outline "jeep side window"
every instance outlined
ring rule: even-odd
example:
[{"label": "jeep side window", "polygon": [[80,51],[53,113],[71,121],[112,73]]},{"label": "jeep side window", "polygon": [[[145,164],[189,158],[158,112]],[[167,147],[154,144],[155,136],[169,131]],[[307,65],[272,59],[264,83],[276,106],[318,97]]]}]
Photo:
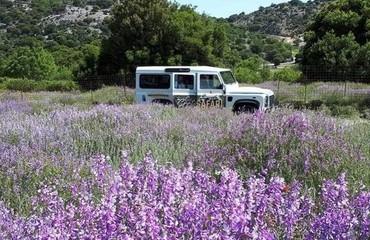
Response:
[{"label": "jeep side window", "polygon": [[175,88],[178,89],[193,89],[194,87],[194,76],[192,75],[175,75]]},{"label": "jeep side window", "polygon": [[222,85],[217,75],[215,74],[201,74],[200,77],[200,89],[222,89]]},{"label": "jeep side window", "polygon": [[149,74],[144,74],[140,75],[140,88],[145,89],[169,89],[170,87],[170,75],[158,74],[159,75]]}]

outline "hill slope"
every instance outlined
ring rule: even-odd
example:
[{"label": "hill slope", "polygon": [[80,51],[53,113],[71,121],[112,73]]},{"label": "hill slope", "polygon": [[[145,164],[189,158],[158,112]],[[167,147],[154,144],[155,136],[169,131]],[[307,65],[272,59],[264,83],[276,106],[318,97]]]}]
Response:
[{"label": "hill slope", "polygon": [[316,0],[305,3],[298,0],[292,0],[288,3],[274,4],[265,8],[261,7],[258,11],[248,14],[243,13],[230,16],[227,21],[234,24],[245,26],[251,31],[254,31],[272,35],[285,36],[296,36],[304,32],[304,30],[308,22],[325,3],[332,0]]}]

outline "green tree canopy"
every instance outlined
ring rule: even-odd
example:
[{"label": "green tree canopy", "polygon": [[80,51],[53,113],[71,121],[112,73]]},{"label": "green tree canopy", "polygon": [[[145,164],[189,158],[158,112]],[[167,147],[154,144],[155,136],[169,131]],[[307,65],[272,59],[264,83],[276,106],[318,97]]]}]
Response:
[{"label": "green tree canopy", "polygon": [[112,11],[112,18],[108,21],[108,25],[111,31],[110,37],[103,42],[102,49],[99,61],[99,74],[114,74],[122,70],[126,72],[133,72],[137,65],[203,65],[222,64],[222,59],[228,50],[227,46],[228,42],[228,26],[226,22],[219,21],[205,15],[201,15],[195,12],[193,7],[187,5],[181,6],[176,3],[172,4],[165,0],[130,0],[115,6]]},{"label": "green tree canopy", "polygon": [[1,70],[1,75],[3,76],[15,78],[21,78],[37,80],[43,80],[55,74],[57,70],[54,60],[53,56],[41,47],[27,47],[20,47],[14,48],[12,54],[5,59],[2,63]]},{"label": "green tree canopy", "polygon": [[341,66],[369,65],[369,54],[368,54],[370,35],[370,1],[366,0],[335,0],[324,7],[318,14],[314,20],[309,26],[305,37],[306,43],[302,53],[302,65]]},{"label": "green tree canopy", "polygon": [[74,72],[75,77],[80,78],[78,77],[85,76],[92,76],[97,74],[97,66],[100,48],[99,46],[91,44],[86,44],[81,47],[80,51],[82,56],[81,55],[81,60]]},{"label": "green tree canopy", "polygon": [[169,3],[165,0],[129,0],[117,5],[112,10],[112,18],[108,21],[108,25],[111,31],[111,35],[107,40],[103,42],[99,68],[101,73],[117,73],[122,67],[126,71],[134,69],[136,65],[161,64],[165,64],[167,59],[173,54],[173,47],[176,41],[175,30],[170,18],[172,10]]}]

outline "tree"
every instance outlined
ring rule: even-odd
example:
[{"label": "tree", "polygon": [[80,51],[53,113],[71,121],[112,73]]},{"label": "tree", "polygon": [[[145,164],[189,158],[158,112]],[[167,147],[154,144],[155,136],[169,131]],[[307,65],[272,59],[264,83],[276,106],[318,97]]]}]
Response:
[{"label": "tree", "polygon": [[92,76],[97,75],[97,66],[100,49],[100,47],[95,45],[90,44],[86,44],[81,47],[81,54],[82,52],[81,60],[74,72],[75,77],[80,78],[78,77],[85,76]]},{"label": "tree", "polygon": [[253,57],[246,60],[244,60],[239,63],[233,70],[236,77],[239,82],[244,83],[254,83],[252,84],[258,83],[269,80],[270,76],[270,71],[266,68],[263,67],[263,60],[259,58],[255,57]]},{"label": "tree", "polygon": [[366,46],[369,42],[370,38],[370,2],[367,0],[335,0],[322,9],[308,28],[305,38],[306,44],[302,52],[302,63],[305,67],[306,65],[339,66],[343,66],[366,65],[370,64],[365,57],[358,58],[358,54],[366,55]]},{"label": "tree", "polygon": [[280,54],[276,54],[273,58],[273,62],[275,66],[275,67],[280,65],[284,60],[283,56]]},{"label": "tree", "polygon": [[176,43],[174,46],[174,55],[179,56],[182,60],[177,64],[190,65],[211,65],[216,62],[220,63],[216,57],[222,57],[225,50],[225,32],[226,30],[222,24],[216,25],[213,19],[211,19],[203,15],[197,14],[191,6],[181,6],[179,10],[173,13],[173,20],[176,32]]},{"label": "tree", "polygon": [[302,74],[301,71],[293,69],[289,67],[285,67],[274,72],[273,74],[273,78],[274,80],[278,80],[286,82],[294,82],[299,80]]},{"label": "tree", "polygon": [[15,78],[20,78],[38,80],[42,80],[46,79],[56,73],[57,69],[55,64],[54,59],[51,54],[46,51],[41,47],[27,47],[18,47],[13,49],[12,54],[3,61],[1,68],[1,75],[3,76]]},{"label": "tree", "polygon": [[101,54],[99,60],[99,74],[115,74],[122,70],[125,72],[133,72],[137,65],[223,65],[225,55],[228,59],[230,55],[230,50],[228,47],[228,37],[229,25],[224,21],[219,21],[213,18],[195,12],[194,7],[187,5],[180,6],[176,3],[172,4],[165,0],[134,0],[130,1],[125,1],[121,4],[114,7],[112,11],[112,17],[108,22],[111,34],[108,39],[103,41]]},{"label": "tree", "polygon": [[173,47],[177,39],[175,36],[176,32],[170,18],[171,14],[170,2],[164,0],[130,0],[114,6],[112,10],[112,18],[108,21],[108,25],[111,31],[111,35],[107,40],[103,41],[102,49],[102,53],[100,57],[99,73],[118,73],[122,68],[126,71],[133,71],[137,65],[160,64],[166,64],[166,60],[173,54]]}]

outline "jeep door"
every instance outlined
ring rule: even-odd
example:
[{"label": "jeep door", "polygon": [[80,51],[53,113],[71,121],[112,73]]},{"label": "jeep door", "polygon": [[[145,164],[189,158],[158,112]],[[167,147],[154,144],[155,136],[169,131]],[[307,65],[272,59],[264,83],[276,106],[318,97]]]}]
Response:
[{"label": "jeep door", "polygon": [[174,101],[173,99],[174,105],[178,107],[195,106],[197,101],[196,96],[196,79],[194,74],[192,73],[174,73],[173,96]]},{"label": "jeep door", "polygon": [[197,104],[202,107],[224,107],[225,105],[225,99],[224,94],[223,85],[217,73],[208,73],[204,72],[206,73],[198,73],[197,76]]}]

